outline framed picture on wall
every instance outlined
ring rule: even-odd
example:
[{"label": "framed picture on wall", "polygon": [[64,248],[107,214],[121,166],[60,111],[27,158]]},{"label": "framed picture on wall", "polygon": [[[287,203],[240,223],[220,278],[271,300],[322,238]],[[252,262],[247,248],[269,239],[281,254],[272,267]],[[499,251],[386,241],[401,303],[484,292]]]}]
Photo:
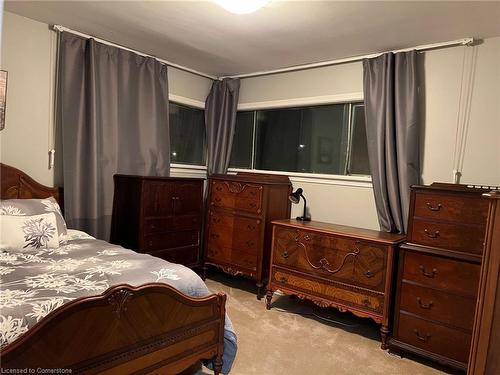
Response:
[{"label": "framed picture on wall", "polygon": [[5,120],[6,104],[7,82],[7,72],[2,70],[0,72],[0,130],[3,130],[5,126]]}]

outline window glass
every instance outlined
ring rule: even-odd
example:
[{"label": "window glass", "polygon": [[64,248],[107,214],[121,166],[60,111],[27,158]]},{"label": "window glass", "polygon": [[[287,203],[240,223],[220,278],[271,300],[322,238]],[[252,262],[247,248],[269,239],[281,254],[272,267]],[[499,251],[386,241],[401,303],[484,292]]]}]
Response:
[{"label": "window glass", "polygon": [[352,111],[352,136],[349,169],[349,174],[369,175],[370,171],[368,155],[365,119],[364,106],[363,104],[354,104]]},{"label": "window glass", "polygon": [[252,168],[253,158],[253,144],[254,122],[254,111],[242,111],[237,113],[237,117],[231,157],[230,167],[235,168],[245,168],[249,169]]},{"label": "window glass", "polygon": [[171,156],[171,162],[176,163],[198,165],[206,165],[206,139],[204,119],[204,110],[170,102],[169,107],[170,140]]},{"label": "window glass", "polygon": [[341,103],[343,104],[322,105],[306,107],[273,109],[239,112],[237,116],[236,127],[230,166],[234,168],[307,173],[341,175],[354,174],[369,175],[364,109],[363,103]]}]

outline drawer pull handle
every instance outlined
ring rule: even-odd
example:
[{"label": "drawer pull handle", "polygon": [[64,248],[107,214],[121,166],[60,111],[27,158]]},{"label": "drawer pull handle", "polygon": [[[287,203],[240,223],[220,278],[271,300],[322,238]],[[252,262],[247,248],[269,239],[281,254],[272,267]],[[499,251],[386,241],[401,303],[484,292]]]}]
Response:
[{"label": "drawer pull handle", "polygon": [[249,206],[253,208],[256,208],[257,204],[255,202],[251,202],[250,204],[249,202]]},{"label": "drawer pull handle", "polygon": [[222,191],[222,187],[219,185],[217,185],[216,188],[217,191]]},{"label": "drawer pull handle", "polygon": [[368,270],[365,274],[365,275],[367,278],[371,278],[374,277],[374,273],[370,270]]},{"label": "drawer pull handle", "polygon": [[282,255],[283,259],[284,257],[285,259],[289,257],[289,253],[286,251],[284,251]]},{"label": "drawer pull handle", "polygon": [[247,246],[249,246],[250,247],[254,245],[254,241],[250,240],[246,241]]},{"label": "drawer pull handle", "polygon": [[281,276],[279,279],[280,282],[285,283],[288,281],[287,277]]},{"label": "drawer pull handle", "polygon": [[215,196],[214,201],[219,203],[220,201],[221,203],[221,198],[220,197],[216,197]]},{"label": "drawer pull handle", "polygon": [[427,277],[432,278],[434,278],[437,273],[437,269],[435,268],[433,268],[431,272],[428,272],[426,271],[424,266],[422,265],[420,265],[419,268],[420,269],[422,274]]},{"label": "drawer pull handle", "polygon": [[420,297],[417,297],[417,301],[419,305],[422,309],[430,309],[433,305],[433,301],[429,301],[429,303],[423,303]]},{"label": "drawer pull handle", "polygon": [[438,203],[437,206],[432,206],[432,204],[428,202],[426,204],[429,210],[430,209],[432,211],[440,211],[441,207],[442,209],[442,204]]},{"label": "drawer pull handle", "polygon": [[422,341],[423,342],[428,342],[431,336],[430,334],[421,335],[417,329],[414,329],[414,332],[418,340]]},{"label": "drawer pull handle", "polygon": [[248,229],[253,231],[254,230],[257,228],[253,225],[249,224],[247,226]]},{"label": "drawer pull handle", "polygon": [[216,239],[220,237],[219,234],[214,233],[210,235],[212,236],[211,237],[214,239]]},{"label": "drawer pull handle", "polygon": [[424,229],[425,234],[430,238],[438,238],[440,234],[440,232],[438,231],[434,231],[433,233],[427,229]]}]

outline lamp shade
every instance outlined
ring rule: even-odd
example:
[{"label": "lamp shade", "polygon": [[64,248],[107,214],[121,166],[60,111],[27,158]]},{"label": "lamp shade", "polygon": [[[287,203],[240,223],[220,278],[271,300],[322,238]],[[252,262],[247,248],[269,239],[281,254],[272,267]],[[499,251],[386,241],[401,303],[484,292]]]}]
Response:
[{"label": "lamp shade", "polygon": [[302,188],[298,188],[295,192],[292,192],[289,196],[290,201],[295,204],[298,204],[300,200],[301,195],[302,197],[303,190]]}]

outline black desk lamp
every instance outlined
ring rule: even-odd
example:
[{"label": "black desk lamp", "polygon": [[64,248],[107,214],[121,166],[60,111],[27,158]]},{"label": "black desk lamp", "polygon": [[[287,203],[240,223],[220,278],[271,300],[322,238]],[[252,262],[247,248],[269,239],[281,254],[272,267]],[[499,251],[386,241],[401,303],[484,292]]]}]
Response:
[{"label": "black desk lamp", "polygon": [[306,200],[303,194],[303,190],[302,188],[298,188],[295,192],[292,192],[289,196],[290,201],[295,204],[298,204],[300,201],[300,197],[302,197],[304,201],[304,203],[303,216],[296,217],[296,220],[305,221],[311,221],[311,218],[306,216]]}]

